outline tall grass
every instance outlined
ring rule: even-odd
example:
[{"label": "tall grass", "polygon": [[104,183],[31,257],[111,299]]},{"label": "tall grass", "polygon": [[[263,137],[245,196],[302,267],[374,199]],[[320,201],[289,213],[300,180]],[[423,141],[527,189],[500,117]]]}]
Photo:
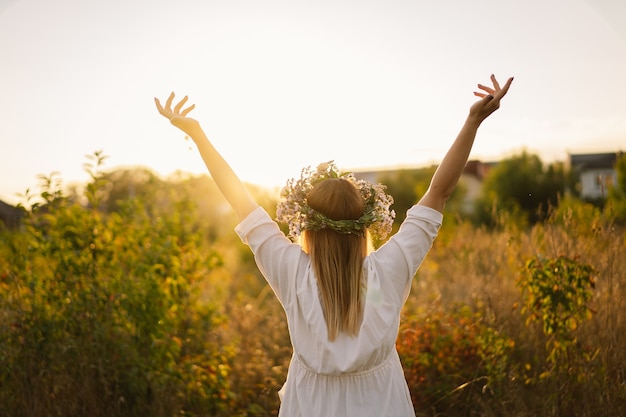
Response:
[{"label": "tall grass", "polygon": [[[249,251],[232,233],[233,219],[219,214],[209,217],[199,210],[216,196],[209,193],[202,202],[195,200],[198,181],[156,191],[153,199],[123,201],[113,213],[99,210],[99,199],[107,185],[106,178],[93,170],[93,181],[81,200],[68,198],[49,179],[42,192],[44,204],[28,213],[21,230],[0,232],[0,414],[7,417],[72,416],[275,416],[280,405],[276,392],[284,382],[291,353],[284,313],[255,266]],[[575,201],[564,201],[545,222],[530,227],[504,215],[495,228],[479,227],[448,217],[434,246],[417,275],[405,310],[397,344],[418,416],[621,416],[626,408],[626,240],[624,227],[617,225],[609,213]]]},{"label": "tall grass", "polygon": [[[503,218],[497,229],[475,228],[468,224],[445,224],[440,238],[417,275],[405,312],[407,316],[402,328],[441,333],[441,329],[427,329],[434,317],[446,317],[448,332],[451,328],[473,342],[475,361],[467,360],[456,369],[467,376],[441,389],[430,404],[417,404],[423,415],[450,415],[583,416],[620,416],[626,408],[626,328],[624,304],[626,293],[626,240],[624,229],[590,205],[568,202],[553,212],[547,222],[527,228]],[[557,278],[558,288],[544,294],[545,300],[553,302],[554,310],[541,310],[541,304],[525,305],[524,292],[529,290],[529,281],[523,279],[528,270],[528,261],[540,259],[556,260],[561,258],[571,259],[578,266],[589,266],[593,272],[586,284],[580,284],[578,291],[590,293],[591,299],[565,308],[563,303],[556,305],[568,284],[564,277]],[[459,320],[459,305],[470,309],[477,315],[470,325]],[[554,314],[561,333],[557,335],[543,327],[550,314]],[[424,342],[410,351],[400,350],[407,362],[424,347]],[[565,326],[577,311],[584,311],[576,325]],[[488,357],[496,353],[499,367],[489,369]],[[415,368],[423,373],[436,372],[433,366]],[[417,384],[412,390],[423,390],[425,386]],[[406,375],[411,380],[413,369],[409,368]],[[471,391],[472,385],[479,385],[480,389]],[[453,361],[456,357],[446,357],[444,361]]]}]

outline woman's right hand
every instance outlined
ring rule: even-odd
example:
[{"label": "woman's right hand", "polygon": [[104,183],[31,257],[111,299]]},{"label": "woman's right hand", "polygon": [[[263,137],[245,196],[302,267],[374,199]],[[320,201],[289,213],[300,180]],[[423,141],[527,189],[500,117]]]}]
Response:
[{"label": "woman's right hand", "polygon": [[166,101],[165,106],[161,105],[159,99],[155,97],[155,103],[159,113],[169,120],[172,124],[186,133],[191,136],[200,128],[199,122],[196,120],[187,116],[195,107],[195,103],[183,110],[183,108],[189,97],[185,96],[172,109],[172,103],[175,96],[174,92],[172,92]]}]

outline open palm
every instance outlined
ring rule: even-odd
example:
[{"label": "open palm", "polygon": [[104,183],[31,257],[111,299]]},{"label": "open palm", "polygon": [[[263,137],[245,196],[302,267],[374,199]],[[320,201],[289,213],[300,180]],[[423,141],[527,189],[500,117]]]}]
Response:
[{"label": "open palm", "polygon": [[183,108],[188,99],[188,96],[183,97],[172,109],[172,103],[175,96],[174,92],[172,92],[166,101],[164,106],[160,103],[159,99],[155,97],[155,103],[159,113],[168,119],[175,126],[182,130],[186,133],[191,135],[192,131],[200,127],[198,121],[187,116],[195,107],[195,103],[184,109]]}]

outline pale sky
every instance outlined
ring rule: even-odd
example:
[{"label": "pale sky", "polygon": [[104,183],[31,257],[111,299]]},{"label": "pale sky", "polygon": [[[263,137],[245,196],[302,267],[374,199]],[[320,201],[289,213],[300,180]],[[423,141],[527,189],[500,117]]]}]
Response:
[{"label": "pale sky", "polygon": [[0,199],[12,203],[20,201],[16,194],[38,189],[37,175],[57,171],[66,184],[88,180],[82,168],[86,155],[102,149],[109,157],[107,169],[143,165],[164,176],[178,170],[193,173],[205,173],[203,162],[182,135],[155,111],[153,96],[167,97],[171,90],[197,104],[191,115],[199,120],[214,143],[244,180],[263,185],[282,185],[287,178],[298,175],[302,167],[333,159],[345,169],[400,166],[420,166],[439,162],[456,135],[472,102],[476,83],[487,83],[492,72],[503,81],[515,75],[514,83],[500,110],[481,126],[471,159],[495,160],[527,149],[540,155],[544,161],[565,160],[569,153],[626,151],[626,3],[622,0],[359,0],[188,0],[176,1],[144,0],[0,0]]}]

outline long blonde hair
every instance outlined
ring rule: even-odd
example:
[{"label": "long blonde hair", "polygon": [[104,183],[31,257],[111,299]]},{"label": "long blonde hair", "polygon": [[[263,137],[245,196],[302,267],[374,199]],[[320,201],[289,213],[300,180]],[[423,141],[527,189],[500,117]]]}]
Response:
[{"label": "long blonde hair", "polygon": [[[358,334],[362,319],[364,300],[363,261],[367,253],[367,238],[364,230],[363,236],[352,234],[343,234],[327,229],[320,230],[306,230],[303,234],[303,244],[306,251],[310,254],[317,281],[321,304],[327,326],[328,340],[333,341],[340,331],[355,337]],[[306,198],[310,207],[333,220],[357,220],[364,212],[364,202],[357,188],[347,180],[340,178],[331,178],[318,183]]]}]

